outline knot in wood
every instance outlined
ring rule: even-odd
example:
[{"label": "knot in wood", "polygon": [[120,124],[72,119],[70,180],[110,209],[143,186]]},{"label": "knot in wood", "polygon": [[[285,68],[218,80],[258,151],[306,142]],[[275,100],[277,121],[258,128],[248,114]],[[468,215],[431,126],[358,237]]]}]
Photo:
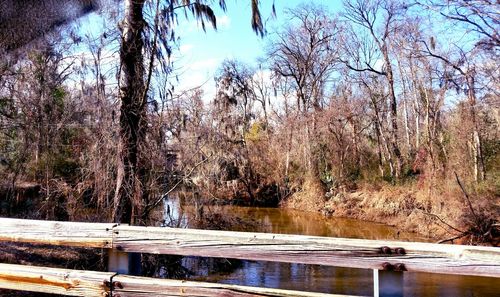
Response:
[{"label": "knot in wood", "polygon": [[407,270],[404,264],[402,263],[396,263],[394,266],[394,271],[399,271],[399,272],[403,271],[407,271]]},{"label": "knot in wood", "polygon": [[403,255],[407,254],[406,253],[405,249],[401,247],[399,247],[395,249],[396,254]]},{"label": "knot in wood", "polygon": [[109,280],[103,280],[103,285],[108,288],[110,288],[111,283],[110,282]]},{"label": "knot in wood", "polygon": [[123,287],[122,283],[118,281],[114,281],[113,284],[113,288],[117,288],[122,289]]},{"label": "knot in wood", "polygon": [[394,266],[391,263],[385,262],[381,264],[383,265],[382,266],[383,270],[387,271],[391,271],[394,270]]},{"label": "knot in wood", "polygon": [[380,252],[383,254],[392,254],[392,252],[391,248],[387,246],[384,246],[380,248]]}]

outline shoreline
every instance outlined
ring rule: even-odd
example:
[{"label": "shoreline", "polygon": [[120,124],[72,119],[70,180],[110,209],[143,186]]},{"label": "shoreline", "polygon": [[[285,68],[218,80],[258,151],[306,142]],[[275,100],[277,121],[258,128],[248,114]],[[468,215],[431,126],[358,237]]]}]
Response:
[{"label": "shoreline", "polygon": [[[327,198],[316,189],[306,186],[303,190],[295,193],[281,203],[279,207],[298,210],[320,213],[326,217],[348,218],[384,224],[395,227],[404,232],[414,232],[438,242],[444,240],[449,243],[466,244],[479,244],[496,245],[492,243],[480,242],[473,234],[461,236],[457,230],[468,230],[474,227],[467,225],[467,219],[471,216],[470,211],[461,200],[460,193],[455,191],[446,193],[441,192],[431,193],[427,191],[406,186],[388,186],[377,189],[360,188],[350,192],[344,191],[338,192]],[[475,201],[483,217],[497,212],[498,204],[488,205],[487,197],[481,197]],[[459,235],[458,239],[448,240]],[[492,217],[493,221],[499,219]],[[483,214],[484,210],[488,214]]]}]

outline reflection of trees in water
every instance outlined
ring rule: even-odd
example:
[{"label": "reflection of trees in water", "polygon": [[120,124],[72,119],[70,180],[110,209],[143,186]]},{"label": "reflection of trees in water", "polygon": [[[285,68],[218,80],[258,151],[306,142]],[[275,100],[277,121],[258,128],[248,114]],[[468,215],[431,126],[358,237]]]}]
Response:
[{"label": "reflection of trees in water", "polygon": [[241,267],[243,261],[235,259],[217,258],[191,257],[184,257],[182,263],[184,267],[188,269],[191,273],[192,278],[198,279],[207,277],[215,274],[219,275],[223,275],[231,273],[235,270]]},{"label": "reflection of trees in water", "polygon": [[[183,268],[190,272],[189,277],[193,279],[232,284],[312,291],[367,295],[372,294],[372,278],[371,271],[367,270],[351,269],[289,263],[245,261],[194,257],[186,257],[181,261]],[[369,222],[365,228],[360,228],[355,223],[348,220],[326,220],[322,217],[311,214],[278,209],[246,207],[225,206],[218,209],[222,216],[235,217],[243,221],[251,218],[253,223],[244,227],[235,225],[225,226],[227,230],[240,230],[264,232],[301,234],[324,236],[356,237],[365,234],[368,238],[373,227]],[[184,207],[184,211],[189,215],[188,207]],[[385,232],[382,227],[381,235]]]},{"label": "reflection of trees in water", "polygon": [[368,270],[339,268],[315,265],[308,265],[292,263],[264,262],[242,261],[242,265],[232,273],[225,275],[213,275],[205,278],[202,280],[215,281],[222,283],[277,288],[306,291],[330,293],[337,293],[363,295],[368,295],[372,294],[372,272]]},{"label": "reflection of trees in water", "polygon": [[216,258],[194,257],[190,257],[171,255],[164,255],[142,254],[142,276],[175,279],[185,279],[189,278],[196,279],[202,279],[210,276],[219,275],[223,275],[231,273],[242,266],[242,261],[235,259]]},{"label": "reflection of trees in water", "polygon": [[392,239],[426,241],[426,239],[418,237],[416,234],[407,232],[398,232],[397,228],[381,224],[351,219],[339,218],[326,218],[319,214],[291,210],[271,208],[237,207],[233,206],[227,206],[225,211],[237,214],[243,218],[248,217],[258,221],[257,229],[252,231],[293,234],[336,237],[373,239]]},{"label": "reflection of trees in water", "polygon": [[[357,295],[372,295],[372,270],[355,269],[291,263],[261,262],[194,257],[168,256],[148,255],[150,263],[144,270],[145,275],[159,277],[191,279],[222,283],[287,289]],[[313,213],[271,208],[223,206],[224,207],[208,207],[204,214],[216,211],[222,216],[235,219],[240,222],[252,222],[245,226],[227,225],[218,229],[311,235],[318,236],[345,237],[375,239],[426,240],[411,233],[401,233],[398,237],[396,228],[379,224],[350,219],[336,218],[326,219],[322,216]],[[408,273],[405,277],[405,294],[409,296],[469,296],[467,292],[477,291],[486,296],[495,296],[494,291],[497,286],[493,286],[484,278],[467,278],[456,276],[435,275]],[[180,216],[189,226],[193,207],[185,206],[177,211],[177,217],[173,216],[172,222],[179,222]]]},{"label": "reflection of trees in water", "polygon": [[[226,212],[221,208],[216,206],[199,204],[191,205],[180,199],[175,194],[164,198],[163,209],[159,212],[152,212],[153,221],[164,227],[187,228],[222,230],[249,231],[253,231],[258,229],[257,222],[249,217],[240,217],[230,212]],[[240,260],[220,258],[189,257],[168,255],[148,255],[144,254],[142,258],[142,267],[144,276],[180,279],[205,277],[209,275],[230,273],[242,265]]]},{"label": "reflection of trees in water", "polygon": [[183,256],[168,255],[164,255],[142,254],[142,276],[163,278],[182,279],[186,278],[192,275],[190,271],[182,265]]}]

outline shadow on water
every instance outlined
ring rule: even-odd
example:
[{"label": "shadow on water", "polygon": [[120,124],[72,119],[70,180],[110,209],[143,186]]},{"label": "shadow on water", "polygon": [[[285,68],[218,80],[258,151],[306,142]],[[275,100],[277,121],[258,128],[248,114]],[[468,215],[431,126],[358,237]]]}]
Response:
[{"label": "shadow on water", "polygon": [[[341,294],[364,295],[373,295],[373,270],[287,263],[245,261],[230,259],[211,259],[195,257],[186,257],[181,260],[190,279],[204,281],[244,285]],[[254,222],[250,231],[351,238],[412,241],[428,241],[430,240],[413,233],[403,232],[394,227],[376,223],[350,219],[338,218],[326,219],[318,214],[283,209],[229,206],[218,207],[220,212],[243,219],[248,219]],[[493,278],[471,277],[421,273],[405,273],[404,279],[405,291],[405,296],[500,296],[500,280]],[[181,227],[189,227],[189,212],[185,212],[177,200],[172,200],[165,203],[165,224],[175,225]]]}]

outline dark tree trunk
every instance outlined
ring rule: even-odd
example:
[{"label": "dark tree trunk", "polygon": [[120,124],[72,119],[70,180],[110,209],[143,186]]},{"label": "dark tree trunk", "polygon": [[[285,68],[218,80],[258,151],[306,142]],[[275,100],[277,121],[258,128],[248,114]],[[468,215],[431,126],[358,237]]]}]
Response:
[{"label": "dark tree trunk", "polygon": [[121,102],[120,117],[120,151],[113,217],[113,221],[134,224],[140,220],[141,212],[145,197],[144,184],[144,163],[141,159],[141,146],[145,141],[146,118],[146,111],[143,55],[142,51],[144,43],[143,36],[143,30],[145,22],[143,18],[144,0],[126,0],[125,5],[125,14],[124,19],[120,25],[121,33],[120,62],[120,85],[119,94]]}]

